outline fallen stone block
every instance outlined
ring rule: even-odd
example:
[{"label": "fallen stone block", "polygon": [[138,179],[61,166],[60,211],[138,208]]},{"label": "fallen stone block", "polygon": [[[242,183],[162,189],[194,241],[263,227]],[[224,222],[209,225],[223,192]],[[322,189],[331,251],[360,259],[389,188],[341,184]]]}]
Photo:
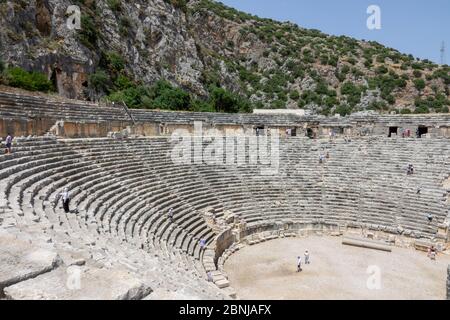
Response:
[{"label": "fallen stone block", "polygon": [[149,295],[152,291],[150,287],[124,270],[120,269],[106,269],[72,266],[67,268],[61,267],[55,270],[5,288],[4,291],[6,298],[17,300],[114,300],[134,300],[141,299]]},{"label": "fallen stone block", "polygon": [[414,242],[414,246],[416,250],[421,251],[427,252],[428,250],[433,244],[432,242],[424,240],[417,240]]},{"label": "fallen stone block", "polygon": [[379,250],[389,252],[393,251],[392,250],[392,248],[382,241],[378,241],[365,238],[348,237],[344,237],[342,241],[342,245],[347,245],[359,247],[363,248]]},{"label": "fallen stone block", "polygon": [[229,287],[230,283],[229,281],[225,279],[221,279],[216,282],[214,282],[217,287],[221,289],[228,287]]},{"label": "fallen stone block", "polygon": [[44,248],[28,241],[17,237],[16,235],[7,233],[3,229],[0,233],[0,291],[6,287],[50,271],[56,268],[60,263],[60,259],[56,251]]}]

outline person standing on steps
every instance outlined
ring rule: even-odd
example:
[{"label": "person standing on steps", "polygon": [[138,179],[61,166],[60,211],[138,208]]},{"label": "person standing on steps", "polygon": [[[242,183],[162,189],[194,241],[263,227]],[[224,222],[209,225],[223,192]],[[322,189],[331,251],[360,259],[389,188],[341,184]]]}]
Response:
[{"label": "person standing on steps", "polygon": [[70,196],[67,186],[60,195],[62,199],[63,207],[65,213],[69,213],[70,211],[69,205],[70,203]]},{"label": "person standing on steps", "polygon": [[12,150],[12,142],[13,138],[11,134],[9,133],[8,133],[6,138],[5,141],[5,154],[11,154]]},{"label": "person standing on steps", "polygon": [[201,240],[200,238],[200,249],[203,250],[206,248],[206,241],[203,237]]},{"label": "person standing on steps", "polygon": [[319,164],[323,164],[325,160],[326,156],[325,158],[325,155],[321,154],[319,157]]},{"label": "person standing on steps", "polygon": [[419,186],[417,188],[417,195],[421,194],[422,188],[423,187]]},{"label": "person standing on steps", "polygon": [[173,208],[170,208],[168,214],[170,221],[173,222]]},{"label": "person standing on steps", "polygon": [[210,270],[209,272],[208,270],[207,275],[207,281],[209,282],[213,282],[213,278]]}]

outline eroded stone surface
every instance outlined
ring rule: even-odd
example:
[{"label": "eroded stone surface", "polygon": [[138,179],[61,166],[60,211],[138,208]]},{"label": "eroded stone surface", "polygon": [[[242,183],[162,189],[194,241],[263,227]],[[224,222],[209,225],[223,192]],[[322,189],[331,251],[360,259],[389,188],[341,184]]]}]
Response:
[{"label": "eroded stone surface", "polygon": [[0,228],[0,289],[5,287],[52,270],[57,267],[60,262],[58,254],[48,246],[43,246],[43,244],[36,244],[29,240],[24,239],[19,233],[15,233],[9,232]]},{"label": "eroded stone surface", "polygon": [[72,266],[68,268],[62,267],[50,272],[37,277],[14,285],[4,289],[6,297],[10,299],[51,300],[57,299],[68,300],[131,300],[140,299],[150,294],[152,290],[150,287],[126,271],[119,269],[106,269]]}]

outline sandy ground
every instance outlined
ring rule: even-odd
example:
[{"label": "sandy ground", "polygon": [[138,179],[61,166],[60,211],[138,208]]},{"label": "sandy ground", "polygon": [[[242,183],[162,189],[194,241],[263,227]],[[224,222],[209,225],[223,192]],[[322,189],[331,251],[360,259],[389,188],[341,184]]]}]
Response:
[{"label": "sandy ground", "polygon": [[[402,299],[445,299],[446,287],[447,267],[450,263],[450,255],[439,255],[436,261],[429,260],[425,253],[411,249],[393,248],[392,253],[341,245],[341,238],[312,236],[308,238],[289,238],[275,240],[244,248],[230,257],[225,264],[225,270],[240,299],[276,299],[302,300],[331,299],[347,300],[352,299]],[[296,273],[297,258],[300,254],[303,258],[304,249],[310,250],[311,265],[303,265],[303,272]]]}]

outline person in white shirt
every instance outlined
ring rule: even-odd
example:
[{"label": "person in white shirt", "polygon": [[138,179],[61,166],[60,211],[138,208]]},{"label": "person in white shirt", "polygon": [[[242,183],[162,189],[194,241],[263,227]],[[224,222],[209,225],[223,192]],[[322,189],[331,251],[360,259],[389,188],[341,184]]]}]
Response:
[{"label": "person in white shirt", "polygon": [[310,264],[309,258],[310,260],[310,254],[308,250],[305,250],[304,256],[305,258],[305,264]]},{"label": "person in white shirt", "polygon": [[63,192],[59,195],[62,197],[63,208],[66,214],[70,212],[69,206],[70,200],[70,195],[68,189],[69,188],[64,188]]},{"label": "person in white shirt", "polygon": [[173,208],[170,208],[168,213],[170,221],[173,222]]}]

